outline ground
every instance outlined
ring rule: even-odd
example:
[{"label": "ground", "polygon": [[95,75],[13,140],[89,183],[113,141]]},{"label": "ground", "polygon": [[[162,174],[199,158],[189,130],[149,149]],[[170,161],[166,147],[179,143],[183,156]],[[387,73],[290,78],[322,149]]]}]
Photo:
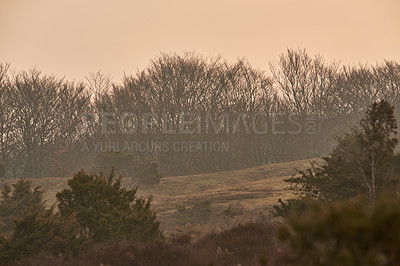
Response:
[{"label": "ground", "polygon": [[[258,216],[267,217],[272,205],[276,204],[279,198],[286,199],[294,197],[293,193],[286,189],[287,185],[283,180],[296,173],[296,169],[300,170],[306,168],[310,163],[310,159],[290,162],[258,166],[246,169],[213,173],[162,178],[160,185],[139,187],[137,195],[144,196],[153,195],[152,207],[155,211],[164,231],[168,234],[183,232],[195,232],[223,229],[227,228],[238,222]],[[175,212],[179,205],[190,206],[204,200],[211,200],[213,212],[209,225],[196,226],[192,225],[178,226],[174,223]],[[52,178],[44,178],[30,179],[34,186],[40,186],[45,192],[46,203],[50,206],[56,202],[55,193],[67,187],[68,177],[56,177]],[[244,214],[234,219],[229,219],[221,216],[221,212],[231,206],[244,209]],[[8,184],[14,183],[18,179],[9,179]],[[129,181],[125,179],[123,183],[129,185]]]}]

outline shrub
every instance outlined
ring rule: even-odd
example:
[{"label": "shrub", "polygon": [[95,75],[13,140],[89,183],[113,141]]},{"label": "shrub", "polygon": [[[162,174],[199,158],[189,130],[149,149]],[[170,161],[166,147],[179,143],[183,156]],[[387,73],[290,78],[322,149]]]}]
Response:
[{"label": "shrub", "polygon": [[307,202],[310,200],[306,199],[289,199],[285,201],[282,201],[282,199],[278,199],[278,204],[273,206],[273,209],[272,214],[276,217],[281,217],[286,218],[290,215],[296,213],[302,213],[306,210]]},{"label": "shrub", "polygon": [[5,184],[1,192],[0,209],[0,215],[2,223],[0,229],[0,233],[7,236],[13,231],[14,227],[14,220],[20,219],[27,213],[31,212],[44,211],[45,207],[43,196],[44,191],[40,190],[40,187],[32,188],[31,182],[25,179],[19,179],[16,183],[11,186]]},{"label": "shrub", "polygon": [[96,162],[96,166],[94,170],[97,172],[104,172],[109,170],[114,167],[117,175],[121,175],[125,177],[130,177],[132,181],[142,185],[152,185],[159,184],[162,176],[158,169],[159,164],[149,159],[143,158],[138,158],[133,154],[110,151],[103,151],[97,155]]},{"label": "shrub", "polygon": [[4,163],[0,162],[0,178],[4,177],[6,173],[6,169]]},{"label": "shrub", "polygon": [[[284,247],[277,248],[274,232],[274,227],[265,223],[247,223],[219,233],[211,233],[201,239],[194,244],[189,241],[190,237],[185,236],[184,239],[177,239],[169,242],[163,241],[144,242],[140,241],[124,240],[114,240],[103,243],[97,244],[87,252],[81,254],[75,258],[62,261],[62,265],[83,265],[87,266],[110,265],[175,265],[179,266],[194,265],[259,265],[259,261],[271,263],[267,265],[282,265],[281,261],[282,251],[286,251]],[[45,254],[38,256],[32,256],[24,261],[19,265],[54,265],[54,262],[61,263],[53,258]]]},{"label": "shrub", "polygon": [[40,212],[32,212],[30,213],[26,213],[20,220],[16,221],[16,227],[8,241],[5,241],[1,247],[0,252],[0,260],[3,262],[8,262],[12,260],[16,260],[24,256],[30,255],[38,252],[42,250],[46,243],[51,240],[50,231],[50,225],[48,217],[42,216]]},{"label": "shrub", "polygon": [[221,215],[228,218],[233,218],[237,216],[240,216],[244,214],[244,208],[240,206],[235,206],[229,205],[229,207],[221,212]]},{"label": "shrub", "polygon": [[[328,157],[323,157],[323,163],[319,165],[315,162],[311,163],[310,167],[303,171],[297,171],[299,173],[284,181],[290,183],[290,189],[301,197],[326,202],[345,200],[361,195],[368,195],[370,204],[374,205],[380,194],[394,185],[400,182],[398,166],[398,155],[394,155],[395,147],[399,141],[396,137],[397,124],[394,115],[394,107],[384,100],[372,104],[368,109],[365,117],[360,122],[360,128],[354,128],[348,132],[342,137],[337,137],[337,145],[333,150]],[[284,204],[281,203],[281,207],[291,206],[292,207],[297,207],[293,204],[300,204],[296,201],[291,201]]]},{"label": "shrub", "polygon": [[204,223],[209,221],[211,216],[212,210],[211,201],[207,200],[205,200],[195,204],[193,207],[178,206],[176,213],[176,217],[175,222],[180,225],[183,225],[187,223]]},{"label": "shrub", "polygon": [[138,184],[147,185],[152,185],[159,184],[162,176],[159,171],[158,169],[159,165],[155,162],[145,158],[143,159],[138,159],[137,163],[136,164],[134,175],[134,179],[137,180]]},{"label": "shrub", "polygon": [[140,239],[144,240],[155,239],[161,237],[161,233],[155,213],[150,209],[151,203],[151,196],[147,199],[135,197],[137,188],[131,189],[126,189],[121,186],[121,181],[122,177],[115,179],[113,171],[109,176],[89,174],[82,170],[73,176],[68,182],[69,188],[65,189],[57,194],[58,206],[60,213],[66,220],[75,215],[81,229],[80,231],[82,236],[86,237],[93,242],[103,241],[114,238],[121,237],[132,239]]},{"label": "shrub", "polygon": [[214,265],[258,265],[259,258],[262,257],[264,261],[267,261],[273,265],[281,265],[278,263],[273,263],[273,260],[277,260],[279,256],[274,248],[276,242],[274,239],[274,227],[266,223],[249,222],[247,223],[238,225],[228,230],[217,233],[211,233],[201,239],[195,244],[195,248],[199,250],[206,250],[212,259]]},{"label": "shrub", "polygon": [[400,214],[399,197],[386,196],[377,202],[374,208],[368,207],[364,200],[351,200],[328,204],[318,204],[314,203],[309,205],[307,211],[300,215],[291,216],[288,220],[288,224],[282,226],[278,232],[279,238],[288,242],[292,248],[290,262],[302,265],[397,265],[400,260]]},{"label": "shrub", "polygon": [[79,237],[79,232],[75,224],[58,216],[53,214],[53,208],[45,211],[32,211],[28,212],[20,219],[15,221],[15,228],[8,240],[4,241],[0,248],[0,261],[5,262],[15,261],[24,257],[42,252],[45,252],[55,256],[67,253],[75,254],[84,250],[88,246],[86,240]]},{"label": "shrub", "polygon": [[[115,179],[113,172],[108,176],[92,174],[87,174],[82,170],[67,182],[70,187],[56,194],[59,212],[55,214],[53,208],[46,210],[42,198],[43,192],[37,188],[32,191],[30,182],[22,179],[13,185],[13,190],[7,184],[2,190],[1,215],[6,224],[1,227],[9,233],[8,238],[0,238],[0,261],[6,263],[12,262],[28,256],[39,258],[39,253],[56,256],[60,254],[64,257],[70,257],[86,251],[95,243],[112,239],[123,238],[143,241],[160,239],[162,235],[154,212],[150,210],[151,198],[146,199],[136,197],[136,188],[128,190],[120,186],[122,177]],[[53,260],[51,256],[46,259]]]},{"label": "shrub", "polygon": [[1,225],[1,234],[7,237],[1,239],[0,244],[0,262],[11,262],[30,255],[45,251],[51,254],[68,253],[75,254],[79,251],[83,250],[85,246],[85,239],[79,238],[75,219],[64,219],[59,216],[54,214],[53,208],[46,210],[43,195],[44,191],[40,190],[40,187],[32,188],[30,180],[21,179],[11,186],[6,184],[3,188],[1,195],[0,209]]}]

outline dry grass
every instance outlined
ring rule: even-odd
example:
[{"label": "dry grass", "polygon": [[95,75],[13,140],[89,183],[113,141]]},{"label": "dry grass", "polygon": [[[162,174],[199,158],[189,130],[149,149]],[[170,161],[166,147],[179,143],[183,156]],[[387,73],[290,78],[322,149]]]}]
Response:
[{"label": "dry grass", "polygon": [[[205,200],[211,200],[213,208],[217,213],[226,208],[230,205],[235,206],[242,206],[248,216],[254,215],[258,212],[268,210],[272,205],[277,203],[278,198],[286,199],[294,196],[291,192],[284,188],[288,185],[282,180],[296,173],[296,169],[303,169],[309,165],[310,160],[297,161],[260,166],[246,169],[213,173],[194,175],[162,178],[160,185],[139,188],[138,193],[141,196],[153,195],[153,201],[152,205],[162,223],[162,228],[167,231],[174,230],[173,216],[177,206],[182,205],[191,206],[197,202]],[[49,178],[31,179],[34,186],[39,186],[46,191],[45,195],[46,203],[50,206],[56,202],[55,193],[67,187],[68,178],[59,178]],[[8,184],[16,182],[16,179],[7,180]]]},{"label": "dry grass", "polygon": [[[152,187],[143,187],[139,189],[139,194],[145,196],[152,194],[154,198],[153,207],[162,223],[162,228],[168,231],[174,229],[173,215],[178,205],[183,205],[190,206],[198,202],[205,200],[211,200],[213,208],[217,213],[229,207],[229,205],[236,206],[241,205],[245,210],[245,217],[250,218],[261,211],[267,211],[277,202],[279,198],[286,199],[290,198],[294,196],[292,192],[285,189],[287,184],[282,180],[289,177],[295,173],[297,169],[305,169],[309,164],[310,160],[297,161],[266,165],[240,170],[185,176],[171,177],[163,178],[159,185]],[[215,225],[212,229],[216,229]]]}]

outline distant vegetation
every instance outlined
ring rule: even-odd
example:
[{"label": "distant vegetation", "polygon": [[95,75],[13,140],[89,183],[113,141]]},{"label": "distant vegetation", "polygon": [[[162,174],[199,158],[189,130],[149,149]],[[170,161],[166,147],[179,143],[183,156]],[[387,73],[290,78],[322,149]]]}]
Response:
[{"label": "distant vegetation", "polygon": [[[2,221],[2,236],[0,240],[0,258],[2,263],[84,265],[110,264],[115,265],[222,265],[245,264],[274,265],[396,265],[400,259],[400,238],[399,175],[397,165],[398,156],[395,152],[397,128],[393,106],[384,100],[373,103],[367,110],[365,117],[361,119],[359,128],[354,128],[338,140],[338,144],[320,166],[312,162],[311,167],[286,180],[301,198],[282,201],[275,208],[276,214],[286,217],[281,223],[271,223],[265,217],[257,222],[246,222],[221,232],[212,232],[193,241],[191,232],[164,239],[154,212],[150,209],[151,197],[147,199],[135,197],[137,190],[124,188],[121,184],[122,177],[115,178],[113,170],[109,176],[87,173],[83,170],[75,174],[68,182],[68,187],[57,194],[58,209],[46,209],[42,197],[43,192],[38,188],[32,189],[31,182],[21,179],[11,187],[6,184],[3,188],[0,209]],[[179,206],[175,214],[176,223],[181,225],[209,222],[212,212],[211,200],[196,203],[191,207]],[[243,213],[241,208],[230,206],[220,214],[232,218]]]},{"label": "distant vegetation", "polygon": [[147,199],[136,197],[136,189],[126,189],[121,186],[121,178],[115,179],[113,172],[108,176],[92,174],[87,174],[82,170],[74,175],[68,182],[69,188],[57,193],[57,211],[52,207],[46,210],[42,197],[43,192],[38,188],[32,189],[30,182],[22,179],[15,184],[12,188],[6,185],[3,189],[0,203],[1,229],[0,262],[5,263],[17,260],[35,254],[43,252],[49,255],[58,256],[67,256],[76,255],[87,250],[96,243],[119,239],[149,241],[163,238],[155,213],[150,209],[151,198]]},{"label": "distant vegetation", "polygon": [[400,174],[399,169],[400,155],[395,153],[395,148],[398,142],[397,135],[397,124],[394,114],[394,107],[384,100],[374,103],[368,108],[365,118],[361,119],[359,128],[354,128],[343,136],[337,138],[338,143],[329,156],[324,158],[320,165],[314,162],[309,168],[284,181],[290,183],[290,188],[299,195],[301,199],[291,199],[286,202],[280,201],[275,207],[275,215],[280,216],[287,216],[291,211],[303,211],[305,205],[301,202],[312,200],[323,202],[328,202],[344,200],[363,195],[368,198],[369,203],[372,207],[378,198],[384,191],[397,186],[400,182]]},{"label": "distant vegetation", "polygon": [[130,178],[131,184],[144,185],[152,185],[159,184],[161,179],[162,175],[158,169],[158,163],[145,158],[137,158],[134,154],[111,151],[103,151],[98,153],[97,157],[95,159],[95,163],[94,172],[105,172],[114,167],[117,175],[121,175],[126,178]]},{"label": "distant vegetation", "polygon": [[0,178],[4,177],[4,176],[6,172],[6,168],[4,164],[0,162]]},{"label": "distant vegetation", "polygon": [[[100,73],[90,75],[85,83],[68,82],[53,76],[44,75],[36,70],[11,74],[8,64],[0,64],[0,163],[0,175],[5,181],[11,177],[72,176],[66,188],[57,190],[55,205],[46,208],[42,189],[24,178],[2,188],[0,203],[0,263],[22,265],[306,265],[398,265],[400,260],[400,209],[399,204],[400,156],[397,150],[397,119],[400,108],[400,63],[389,61],[373,66],[340,66],[336,63],[328,63],[320,56],[310,57],[305,51],[288,49],[268,73],[252,67],[243,59],[231,64],[219,58],[205,58],[191,53],[183,55],[163,54],[151,61],[149,67],[133,76],[127,75],[119,85]],[[310,163],[309,167],[285,180],[297,197],[278,201],[274,208],[275,220],[262,214],[225,230],[196,236],[193,229],[166,237],[151,206],[152,196],[137,197],[138,184],[146,188],[171,188],[170,195],[191,186],[188,181],[176,186],[177,180],[161,181],[162,174],[171,175],[198,173],[247,167],[281,161],[326,155]],[[176,213],[169,207],[162,210],[175,218],[170,222],[182,227],[208,224],[213,230],[214,200],[200,200],[177,206],[166,195],[164,205],[176,206]],[[230,170],[215,176],[216,180],[203,179],[196,187],[213,187],[215,198],[225,203],[217,215],[229,223],[244,214],[243,207],[226,204],[232,198],[230,182],[241,185],[242,174],[229,179]],[[272,169],[253,169],[251,183],[233,198],[263,205],[252,194],[274,191],[261,186],[262,176]],[[170,141],[184,143],[229,142],[229,151],[217,152],[197,146],[196,150],[180,145],[179,152],[167,148]],[[209,132],[203,120],[211,119],[223,129]],[[182,113],[189,114],[188,120],[196,124],[195,130],[182,121]],[[192,189],[196,194],[193,198],[204,199],[203,189]],[[201,175],[184,177],[194,183]],[[122,177],[130,179],[130,184],[122,185]],[[259,133],[264,125],[272,131]],[[107,123],[101,124],[98,120],[106,119]],[[179,194],[184,197],[193,191]]]},{"label": "distant vegetation", "polygon": [[204,223],[209,222],[212,211],[211,201],[207,200],[206,201],[202,201],[197,203],[192,207],[178,206],[176,213],[176,224],[181,225],[183,225],[187,223]]},{"label": "distant vegetation", "polygon": [[[220,58],[205,58],[190,52],[184,55],[162,54],[152,59],[148,67],[132,75],[127,75],[119,82],[114,82],[106,75],[99,73],[90,74],[84,82],[70,82],[35,70],[14,73],[6,63],[0,64],[0,160],[5,166],[5,177],[23,177],[68,176],[82,168],[91,169],[97,164],[92,160],[103,150],[127,153],[159,163],[161,171],[167,176],[192,174],[244,168],[269,163],[288,161],[327,155],[334,144],[333,137],[344,133],[362,117],[368,106],[378,99],[385,99],[396,107],[397,118],[400,108],[400,63],[387,61],[374,65],[342,66],[335,62],[328,62],[321,56],[311,56],[304,50],[288,50],[266,71],[252,67],[244,58],[232,63]],[[218,152],[202,147],[193,152],[184,147],[177,152],[171,146],[173,142],[186,143],[227,143],[227,150]],[[182,113],[188,115],[182,119],[194,124],[180,124]],[[206,121],[216,127],[207,129]],[[215,133],[215,128],[220,128],[221,132]],[[162,130],[177,133],[166,134]]]}]

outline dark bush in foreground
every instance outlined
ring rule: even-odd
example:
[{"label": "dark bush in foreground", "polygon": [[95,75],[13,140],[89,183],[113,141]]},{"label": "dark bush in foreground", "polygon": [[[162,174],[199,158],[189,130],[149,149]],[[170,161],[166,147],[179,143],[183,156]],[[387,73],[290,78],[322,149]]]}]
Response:
[{"label": "dark bush in foreground", "polygon": [[400,261],[400,211],[399,198],[386,196],[379,200],[374,208],[366,206],[365,201],[357,200],[328,204],[316,204],[310,205],[308,210],[300,215],[295,215],[288,219],[288,224],[279,229],[279,237],[289,242],[292,249],[291,253],[291,263],[298,265],[399,265]]},{"label": "dark bush in foreground", "polygon": [[272,226],[267,224],[253,223],[249,223],[221,233],[212,233],[201,239],[196,244],[191,244],[186,235],[168,242],[164,241],[145,242],[124,240],[122,241],[111,241],[97,245],[87,252],[74,259],[66,260],[57,260],[54,256],[50,256],[43,254],[27,258],[19,263],[21,265],[51,265],[55,263],[59,265],[83,265],[87,266],[110,265],[172,265],[176,266],[197,265],[258,265],[263,262],[270,263],[267,265],[280,265],[282,255],[285,249],[277,249],[276,241],[274,235],[274,230]]},{"label": "dark bush in foreground", "polygon": [[10,235],[15,227],[14,221],[22,218],[26,213],[31,212],[39,212],[44,210],[45,206],[43,198],[43,192],[40,187],[32,188],[31,182],[25,179],[21,179],[11,186],[7,184],[4,185],[1,192],[0,203],[0,234],[6,235]]},{"label": "dark bush in foreground", "polygon": [[0,248],[0,261],[4,263],[15,261],[28,256],[42,252],[44,252],[49,255],[58,256],[64,254],[72,255],[85,250],[88,246],[86,239],[79,237],[79,233],[78,229],[74,223],[63,219],[57,215],[52,214],[54,210],[50,209],[49,210],[32,212],[26,214],[20,219],[15,222],[16,227],[11,236],[3,242]]},{"label": "dark bush in foreground", "polygon": [[43,198],[43,193],[38,186],[33,189],[29,180],[21,179],[11,186],[5,185],[2,191],[0,205],[0,231],[3,236],[0,242],[0,263],[6,263],[17,260],[30,255],[45,251],[52,255],[56,255],[60,253],[69,254],[76,253],[84,248],[86,242],[77,236],[79,232],[72,219],[64,220],[53,212],[53,208],[46,210]]},{"label": "dark bush in foreground", "polygon": [[195,247],[199,249],[207,250],[209,254],[213,256],[213,263],[217,265],[236,265],[240,264],[245,265],[255,265],[262,257],[262,261],[267,262],[278,260],[278,255],[274,254],[277,242],[276,242],[274,237],[275,231],[272,225],[265,223],[249,223],[237,226],[229,230],[218,233],[212,233],[199,240]]},{"label": "dark bush in foreground", "polygon": [[[13,189],[9,186],[4,186],[2,193],[2,199],[0,203],[0,227],[5,237],[0,237],[0,264],[15,262],[22,259],[27,262],[22,264],[45,265],[50,265],[55,263],[46,262],[49,258],[52,262],[55,256],[65,262],[64,258],[70,259],[89,250],[95,244],[122,239],[127,239],[131,241],[141,241],[160,240],[162,236],[155,213],[150,209],[151,197],[147,199],[136,197],[136,189],[126,189],[121,186],[121,178],[114,179],[113,171],[109,176],[88,174],[82,170],[76,174],[68,182],[69,188],[63,190],[56,195],[58,202],[58,212],[54,212],[54,207],[46,210],[42,198],[43,192],[37,188],[32,191],[30,182],[22,179],[13,185]],[[44,263],[28,262],[32,260],[39,261],[46,257]]]}]

